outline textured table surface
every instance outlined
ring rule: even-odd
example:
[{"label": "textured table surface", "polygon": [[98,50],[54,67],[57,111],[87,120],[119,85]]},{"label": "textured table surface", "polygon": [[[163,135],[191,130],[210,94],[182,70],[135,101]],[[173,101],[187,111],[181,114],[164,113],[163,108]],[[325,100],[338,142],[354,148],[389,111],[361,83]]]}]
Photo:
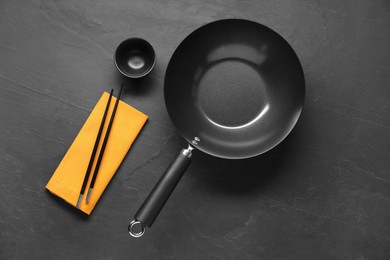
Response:
[{"label": "textured table surface", "polygon": [[[1,1],[0,9],[0,259],[361,259],[390,259],[390,2],[357,0],[341,1],[231,1],[164,1],[152,0],[73,1]],[[306,102],[301,118],[290,136],[274,150],[252,159],[233,161],[214,158],[197,152],[190,167],[152,228],[140,240],[129,237],[127,225],[165,168],[185,144],[173,126],[166,112],[163,97],[163,81],[166,68],[173,51],[186,36],[201,25],[224,18],[244,18],[259,22],[277,31],[293,46],[302,63],[306,79]],[[90,217],[80,213],[45,190],[45,186],[103,91],[115,88],[117,92],[123,79],[116,70],[113,61],[114,48],[123,40],[134,35],[149,40],[156,50],[158,61],[150,77],[140,81],[128,81],[124,101],[147,114],[149,120]]]}]

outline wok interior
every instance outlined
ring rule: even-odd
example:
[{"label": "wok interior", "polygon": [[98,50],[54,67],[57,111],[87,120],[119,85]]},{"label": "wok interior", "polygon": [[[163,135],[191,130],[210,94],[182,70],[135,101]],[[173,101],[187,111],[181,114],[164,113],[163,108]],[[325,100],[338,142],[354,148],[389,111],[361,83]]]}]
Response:
[{"label": "wok interior", "polygon": [[177,48],[170,61],[166,73],[164,90],[167,109],[173,122],[183,137],[190,142],[196,137],[200,140],[195,146],[204,152],[218,157],[234,159],[252,157],[267,151],[275,146],[284,139],[294,126],[301,112],[304,100],[305,86],[303,72],[298,58],[293,50],[285,40],[275,32],[257,23],[244,20],[231,19],[214,22],[202,27],[190,34]]}]

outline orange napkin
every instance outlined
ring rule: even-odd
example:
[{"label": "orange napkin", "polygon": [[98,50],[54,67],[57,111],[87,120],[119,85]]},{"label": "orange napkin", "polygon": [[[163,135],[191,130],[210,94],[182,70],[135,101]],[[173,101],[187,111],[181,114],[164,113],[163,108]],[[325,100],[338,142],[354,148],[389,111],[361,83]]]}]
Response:
[{"label": "orange napkin", "polygon": [[[104,128],[94,162],[80,209],[89,216],[105,189],[126,155],[132,144],[138,135],[148,118],[146,115],[128,105],[122,101],[119,102],[114,120],[104,154],[95,183],[91,199],[87,205],[85,200],[90,181],[91,181],[94,169],[103,141],[116,98],[112,97]],[[74,207],[76,206],[81,188],[99,128],[109,96],[105,91],[96,105],[74,141],[46,186],[49,191],[55,195],[63,199]]]}]

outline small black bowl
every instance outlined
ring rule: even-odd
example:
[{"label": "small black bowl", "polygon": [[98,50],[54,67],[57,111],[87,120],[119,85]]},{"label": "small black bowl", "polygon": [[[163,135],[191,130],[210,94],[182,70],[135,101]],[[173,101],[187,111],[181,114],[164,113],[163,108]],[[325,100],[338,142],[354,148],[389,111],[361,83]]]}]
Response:
[{"label": "small black bowl", "polygon": [[132,78],[139,78],[144,76],[148,74],[153,68],[155,64],[156,60],[156,55],[154,50],[150,43],[143,39],[139,38],[129,38],[121,43],[117,48],[115,54],[114,58],[115,64],[117,68],[124,76]]}]

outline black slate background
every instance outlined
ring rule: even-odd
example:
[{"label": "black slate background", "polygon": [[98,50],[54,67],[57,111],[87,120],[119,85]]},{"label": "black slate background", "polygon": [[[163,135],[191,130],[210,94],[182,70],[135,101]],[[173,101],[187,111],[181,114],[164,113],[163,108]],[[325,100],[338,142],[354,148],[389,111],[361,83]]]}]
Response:
[{"label": "black slate background", "polygon": [[[338,1],[232,1],[177,1],[123,1],[16,1],[0,2],[0,259],[361,259],[390,259],[390,2],[385,0],[371,1],[360,0]],[[307,88],[305,108],[296,128],[282,144],[268,153],[252,159],[233,161],[223,160],[197,153],[191,166],[152,228],[140,239],[131,238],[126,231],[128,223],[164,169],[185,144],[172,125],[165,110],[163,95],[163,83],[166,66],[174,50],[184,37],[203,24],[223,18],[245,18],[262,23],[277,31],[290,42],[300,58],[305,72]],[[158,56],[157,64],[149,78],[139,81],[128,81],[124,100],[151,117],[90,217],[86,217],[46,191],[44,187],[59,163],[103,91],[114,88],[118,91],[123,79],[115,69],[112,56],[116,47],[123,39],[135,36],[146,38],[154,46]]]}]

